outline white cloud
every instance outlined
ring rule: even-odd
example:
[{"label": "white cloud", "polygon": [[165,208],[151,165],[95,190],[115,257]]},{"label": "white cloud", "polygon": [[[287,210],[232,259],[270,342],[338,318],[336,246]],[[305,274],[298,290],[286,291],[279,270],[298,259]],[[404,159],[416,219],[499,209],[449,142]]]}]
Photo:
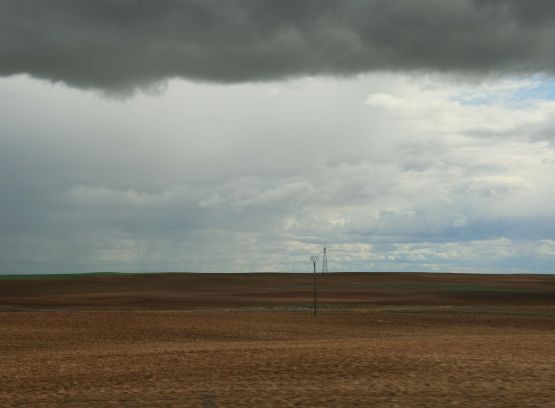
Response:
[{"label": "white cloud", "polygon": [[390,94],[386,93],[376,93],[368,96],[365,103],[373,107],[393,109],[398,108],[403,108],[405,101]]}]

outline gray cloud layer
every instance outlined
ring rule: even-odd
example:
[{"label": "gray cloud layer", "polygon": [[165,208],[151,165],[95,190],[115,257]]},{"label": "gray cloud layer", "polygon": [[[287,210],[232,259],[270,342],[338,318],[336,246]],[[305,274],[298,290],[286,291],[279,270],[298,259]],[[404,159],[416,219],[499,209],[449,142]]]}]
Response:
[{"label": "gray cloud layer", "polygon": [[24,73],[40,78],[63,82],[77,87],[119,91],[147,86],[172,77],[221,82],[258,81],[310,75],[349,75],[377,70],[427,70],[475,73],[508,72],[555,72],[555,3],[548,0],[413,0],[397,1],[375,0],[161,0],[153,1],[131,0],[1,0],[0,5],[0,76]]}]

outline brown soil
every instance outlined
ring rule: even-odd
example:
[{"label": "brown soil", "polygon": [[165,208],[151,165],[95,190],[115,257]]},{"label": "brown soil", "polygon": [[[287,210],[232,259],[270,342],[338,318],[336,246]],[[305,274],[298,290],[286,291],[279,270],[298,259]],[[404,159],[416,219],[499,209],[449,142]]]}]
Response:
[{"label": "brown soil", "polygon": [[[310,305],[312,301],[313,274],[218,274],[168,273],[164,274],[152,274],[64,277],[60,275],[33,279],[19,279],[0,280],[0,307],[64,308],[89,307],[97,308],[186,309],[202,307],[271,306],[289,306]],[[408,273],[331,273],[318,275],[318,294],[322,303],[329,305],[527,305],[555,305],[555,275],[487,275]]]},{"label": "brown soil", "polygon": [[299,275],[188,275],[150,275],[28,280],[0,280],[0,305],[7,310],[29,310],[0,312],[0,407],[11,407],[311,407],[555,407],[555,323],[554,278],[547,276],[353,274],[320,276],[324,306],[316,318],[309,311],[311,277]]}]

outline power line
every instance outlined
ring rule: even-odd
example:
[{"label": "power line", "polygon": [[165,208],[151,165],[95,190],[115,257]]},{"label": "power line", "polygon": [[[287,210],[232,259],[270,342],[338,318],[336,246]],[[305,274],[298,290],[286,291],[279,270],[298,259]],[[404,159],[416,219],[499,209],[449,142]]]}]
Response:
[{"label": "power line", "polygon": [[313,272],[313,315],[317,317],[317,292],[316,271],[316,264],[319,260],[318,256],[311,256],[311,260],[313,264],[314,271]]}]

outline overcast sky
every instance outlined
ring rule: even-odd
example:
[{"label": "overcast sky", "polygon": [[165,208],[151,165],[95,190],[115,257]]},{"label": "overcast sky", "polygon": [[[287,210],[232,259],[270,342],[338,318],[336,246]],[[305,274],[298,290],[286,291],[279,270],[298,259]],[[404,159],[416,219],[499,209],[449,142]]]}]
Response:
[{"label": "overcast sky", "polygon": [[544,0],[345,0],[89,0],[0,0],[0,273],[26,273],[110,271],[311,271],[309,256],[328,246],[330,271],[555,272],[555,2]]}]

